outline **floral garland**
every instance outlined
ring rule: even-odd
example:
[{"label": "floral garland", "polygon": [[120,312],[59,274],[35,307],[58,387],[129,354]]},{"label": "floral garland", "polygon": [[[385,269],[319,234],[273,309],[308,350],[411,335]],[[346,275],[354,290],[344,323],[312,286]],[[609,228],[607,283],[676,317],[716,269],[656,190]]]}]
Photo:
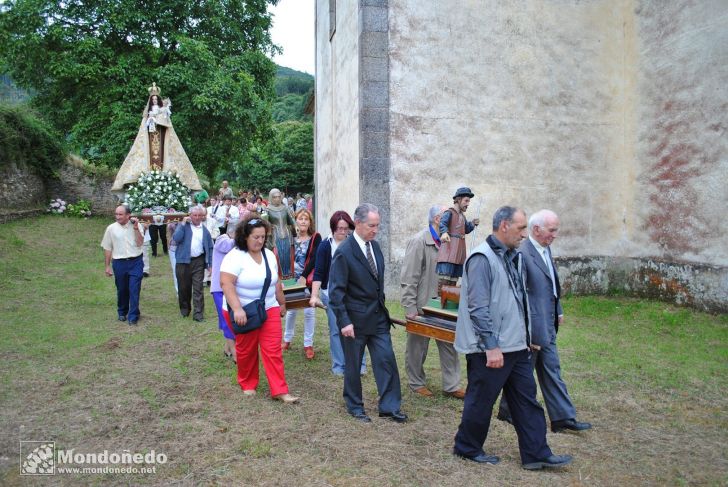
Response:
[{"label": "floral garland", "polygon": [[141,173],[136,183],[130,186],[127,193],[126,201],[133,212],[140,212],[145,213],[152,212],[152,207],[166,207],[168,213],[176,212],[175,208],[185,212],[190,205],[189,189],[183,185],[176,173],[164,171],[153,170],[147,173]]}]

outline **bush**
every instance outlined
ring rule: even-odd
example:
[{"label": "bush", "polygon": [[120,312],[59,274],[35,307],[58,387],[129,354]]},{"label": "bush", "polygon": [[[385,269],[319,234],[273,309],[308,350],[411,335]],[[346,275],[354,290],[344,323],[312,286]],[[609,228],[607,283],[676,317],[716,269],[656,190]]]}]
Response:
[{"label": "bush", "polygon": [[7,166],[12,163],[31,168],[41,177],[55,177],[57,171],[65,161],[67,153],[58,136],[55,135],[49,125],[32,113],[26,105],[10,106],[6,104],[0,104],[0,166]]},{"label": "bush", "polygon": [[47,211],[54,214],[64,214],[67,209],[67,204],[63,199],[57,198],[50,201]]},{"label": "bush", "polygon": [[77,203],[68,205],[65,213],[69,216],[74,216],[82,218],[86,218],[91,216],[91,202],[87,200],[81,199]]}]

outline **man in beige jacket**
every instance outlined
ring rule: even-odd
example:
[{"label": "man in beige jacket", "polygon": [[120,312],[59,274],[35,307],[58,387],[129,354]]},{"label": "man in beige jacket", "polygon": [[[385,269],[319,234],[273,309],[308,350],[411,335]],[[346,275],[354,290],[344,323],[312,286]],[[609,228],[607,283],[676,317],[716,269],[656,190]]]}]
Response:
[{"label": "man in beige jacket", "polygon": [[[409,320],[422,313],[422,309],[430,299],[437,296],[437,280],[436,270],[438,250],[440,246],[437,230],[442,213],[447,209],[443,206],[437,205],[429,209],[429,226],[416,234],[408,243],[403,261],[401,275],[401,303]],[[426,387],[426,378],[423,366],[427,355],[430,338],[409,333],[407,337],[406,354],[406,369],[411,390],[425,397],[430,397],[434,394]],[[465,391],[460,388],[460,365],[458,355],[452,344],[437,340],[441,366],[443,389],[445,395],[460,399],[464,398]]]}]

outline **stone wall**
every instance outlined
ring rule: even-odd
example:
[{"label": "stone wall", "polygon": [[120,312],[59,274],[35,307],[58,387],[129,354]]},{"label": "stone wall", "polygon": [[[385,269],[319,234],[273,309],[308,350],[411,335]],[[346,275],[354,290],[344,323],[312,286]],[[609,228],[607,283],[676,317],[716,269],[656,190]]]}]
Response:
[{"label": "stone wall", "polygon": [[102,214],[113,215],[115,208],[118,204],[118,198],[111,193],[111,187],[113,183],[113,177],[91,174],[72,164],[66,164],[59,170],[59,179],[46,181],[47,192],[50,198],[61,198],[68,202],[75,202],[81,199],[91,201],[92,211],[95,215]]},{"label": "stone wall", "polygon": [[24,167],[20,167],[14,164],[10,164],[7,166],[0,167],[0,209],[4,210],[15,209],[26,209],[47,206],[45,184],[44,180]]},{"label": "stone wall", "polygon": [[[382,47],[382,36],[362,35],[368,26],[377,29],[386,16],[388,63],[376,65],[388,82],[388,144],[370,147],[389,159],[375,167],[387,198],[383,208],[388,228],[383,241],[388,267],[388,291],[398,291],[398,270],[408,238],[426,224],[427,209],[434,203],[448,203],[456,187],[468,184],[476,194],[467,216],[480,216],[484,224],[470,247],[489,234],[488,222],[495,209],[506,203],[524,208],[529,214],[544,207],[560,213],[563,231],[553,247],[556,256],[608,265],[609,285],[583,287],[583,279],[568,285],[571,290],[619,288],[641,294],[644,282],[681,290],[673,300],[712,310],[716,291],[728,303],[728,227],[722,223],[728,204],[728,136],[728,18],[723,0],[649,0],[477,1],[359,0],[359,45],[337,56],[359,56],[360,68],[371,62],[365,54]],[[337,146],[359,144],[359,159],[320,158],[334,143],[317,135],[316,166],[319,173],[334,169],[343,175],[360,174],[360,180],[345,193],[333,192],[332,180],[317,179],[319,220],[333,208],[353,208],[359,195],[375,194],[366,189],[366,172],[360,166],[368,139],[362,126],[357,137],[334,141]],[[317,73],[317,133],[321,116],[330,134],[366,118],[361,100],[358,115],[330,109],[329,89],[341,89],[342,82],[361,87],[362,75],[337,78],[343,72],[333,63],[326,72]],[[325,48],[317,34],[317,56]],[[671,278],[677,268],[686,280]],[[659,274],[661,278],[645,278],[645,272]],[[714,278],[703,280],[707,268]],[[687,280],[705,283],[689,287]]]},{"label": "stone wall", "polygon": [[717,313],[728,313],[728,274],[725,267],[683,262],[681,263],[651,259],[626,258],[622,257],[585,256],[581,257],[557,258],[556,262],[565,294],[625,294],[673,302],[679,305],[686,305],[705,311]]},{"label": "stone wall", "polygon": [[13,165],[0,169],[0,213],[4,222],[18,217],[33,216],[37,214],[36,209],[44,211],[51,199],[60,198],[70,203],[83,199],[90,200],[94,214],[105,214],[112,215],[119,200],[109,192],[114,179],[110,176],[104,175],[94,175],[80,167],[78,163],[68,162],[59,169],[58,179],[42,178],[34,174],[30,169]]}]

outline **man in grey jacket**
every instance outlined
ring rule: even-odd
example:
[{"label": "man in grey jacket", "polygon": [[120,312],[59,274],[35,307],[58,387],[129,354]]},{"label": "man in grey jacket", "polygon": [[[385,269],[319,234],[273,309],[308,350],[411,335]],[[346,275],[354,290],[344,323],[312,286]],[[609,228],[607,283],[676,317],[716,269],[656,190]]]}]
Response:
[{"label": "man in grey jacket", "polygon": [[[441,216],[447,208],[437,204],[429,209],[428,227],[415,234],[407,245],[401,271],[401,303],[409,320],[422,314],[422,309],[430,299],[437,296],[438,278],[436,272],[437,259],[440,242],[437,230]],[[426,378],[424,364],[427,355],[430,338],[409,333],[407,339],[405,360],[410,389],[421,396],[430,397],[434,395],[426,386]],[[466,392],[460,388],[460,368],[459,357],[452,344],[437,340],[437,344],[441,367],[443,391],[446,396],[463,399]]]},{"label": "man in grey jacket", "polygon": [[517,248],[526,235],[526,214],[521,210],[506,205],[497,210],[493,218],[493,232],[484,243],[477,247],[465,263],[456,330],[455,349],[467,356],[468,384],[461,421],[455,439],[453,454],[475,462],[495,464],[499,462],[499,457],[485,454],[483,447],[488,432],[494,404],[502,390],[509,403],[518,439],[522,467],[529,470],[558,467],[571,463],[572,457],[568,455],[553,455],[546,441],[546,426],[544,412],[536,399],[536,386],[531,367],[529,312],[522,258]]},{"label": "man in grey jacket", "polygon": [[[552,211],[544,209],[537,212],[529,218],[529,236],[520,247],[527,274],[527,291],[529,303],[532,333],[533,362],[551,423],[552,432],[588,430],[592,427],[590,423],[577,421],[575,408],[561,375],[560,361],[556,341],[558,330],[563,321],[563,312],[560,300],[561,288],[558,273],[551,254],[551,245],[558,233],[560,224],[558,216]],[[501,399],[498,419],[512,423],[506,400]]]}]

